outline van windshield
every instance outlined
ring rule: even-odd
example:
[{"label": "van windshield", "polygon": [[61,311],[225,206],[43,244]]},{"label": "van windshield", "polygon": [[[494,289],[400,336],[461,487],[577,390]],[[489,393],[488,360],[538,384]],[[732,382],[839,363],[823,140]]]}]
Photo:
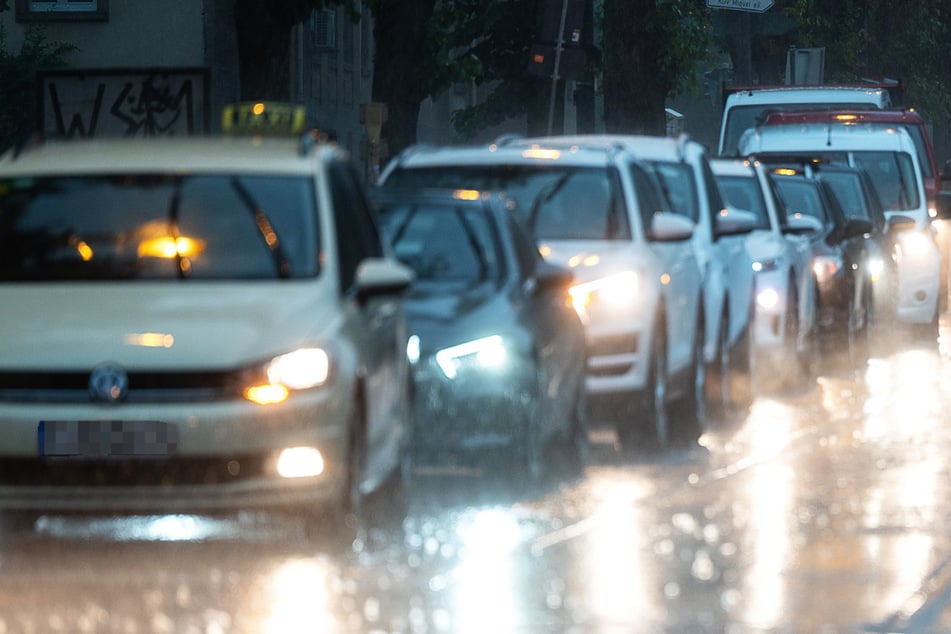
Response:
[{"label": "van windshield", "polygon": [[167,279],[257,279],[309,277],[318,274],[316,204],[312,181],[304,177],[242,174],[116,174],[9,179],[0,181],[0,281],[31,281]]}]

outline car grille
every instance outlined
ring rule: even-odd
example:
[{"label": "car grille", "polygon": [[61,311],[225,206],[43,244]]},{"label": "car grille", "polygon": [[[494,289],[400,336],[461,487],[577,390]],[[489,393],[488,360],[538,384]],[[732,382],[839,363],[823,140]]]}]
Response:
[{"label": "car grille", "polygon": [[[134,372],[130,374],[126,403],[206,402],[241,398],[244,387],[235,372]],[[0,372],[0,402],[39,403],[88,403],[93,401],[88,387],[90,372]]]},{"label": "car grille", "polygon": [[629,334],[615,335],[600,337],[588,343],[588,356],[605,356],[619,354],[633,354],[638,352],[638,338],[637,334]]},{"label": "car grille", "polygon": [[7,486],[75,486],[92,487],[165,486],[193,484],[210,485],[239,481],[243,479],[260,477],[267,472],[267,457],[263,455],[245,455],[226,458],[105,459],[101,460],[18,458],[0,458],[0,482]]}]

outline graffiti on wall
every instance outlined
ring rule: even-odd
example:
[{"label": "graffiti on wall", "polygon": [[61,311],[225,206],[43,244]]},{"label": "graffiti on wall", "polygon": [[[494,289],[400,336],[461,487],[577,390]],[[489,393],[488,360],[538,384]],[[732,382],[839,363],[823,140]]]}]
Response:
[{"label": "graffiti on wall", "polygon": [[207,70],[202,69],[121,69],[88,71],[54,71],[41,73],[39,77],[41,130],[45,137],[83,138],[108,136],[139,137],[200,135],[208,132],[209,119]]}]

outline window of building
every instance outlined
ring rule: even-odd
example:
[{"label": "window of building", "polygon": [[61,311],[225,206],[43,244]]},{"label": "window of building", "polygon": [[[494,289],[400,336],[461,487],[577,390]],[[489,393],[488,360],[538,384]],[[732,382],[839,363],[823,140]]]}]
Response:
[{"label": "window of building", "polygon": [[108,16],[108,0],[16,0],[16,15],[18,20],[106,20]]}]

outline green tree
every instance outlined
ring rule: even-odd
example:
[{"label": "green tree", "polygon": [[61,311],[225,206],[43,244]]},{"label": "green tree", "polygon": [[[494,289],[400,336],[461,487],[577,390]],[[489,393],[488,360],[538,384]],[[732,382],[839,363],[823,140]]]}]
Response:
[{"label": "green tree", "polygon": [[[47,40],[43,26],[38,23],[28,27],[20,49],[16,52],[9,52],[7,33],[0,24],[0,84],[3,88],[3,102],[0,106],[0,149],[4,149],[27,140],[36,128],[37,116],[36,76],[39,70],[62,67],[68,54],[76,49],[73,45]],[[9,10],[8,1],[2,0],[0,4],[0,12]]]},{"label": "green tree", "polygon": [[692,89],[695,65],[707,57],[712,36],[709,18],[704,0],[604,0],[603,19],[604,47],[603,78],[605,128],[610,132],[663,134],[666,128],[665,107],[666,99],[681,90]]},{"label": "green tree", "polygon": [[826,47],[826,80],[833,82],[852,82],[871,77],[887,77],[901,80],[906,87],[905,104],[916,106],[929,117],[946,121],[951,120],[951,98],[948,87],[951,71],[946,61],[951,53],[951,7],[946,0],[921,0],[908,7],[884,0],[797,0],[785,12],[798,23],[797,42],[800,46]]}]

